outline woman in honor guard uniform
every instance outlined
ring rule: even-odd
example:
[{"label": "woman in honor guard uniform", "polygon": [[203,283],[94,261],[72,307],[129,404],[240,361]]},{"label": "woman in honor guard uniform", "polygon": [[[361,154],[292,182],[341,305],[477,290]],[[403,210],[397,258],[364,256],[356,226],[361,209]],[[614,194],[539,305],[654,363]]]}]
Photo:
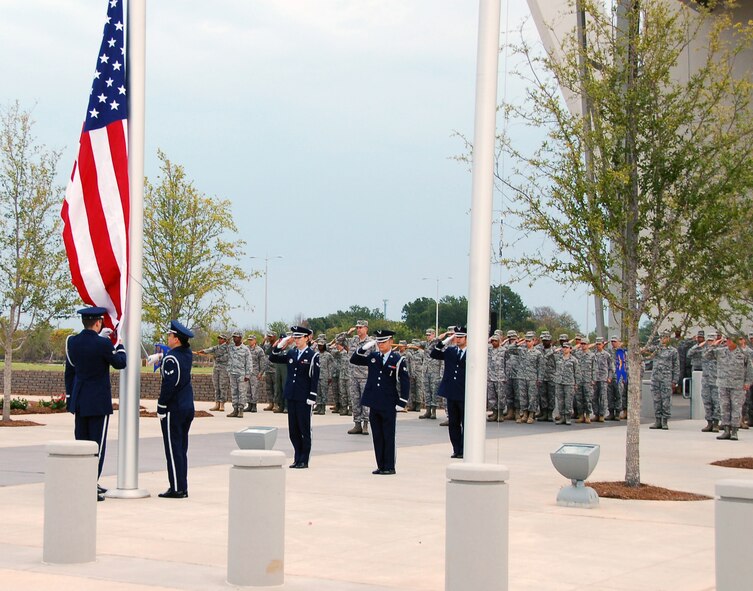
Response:
[{"label": "woman in honor guard uniform", "polygon": [[466,367],[466,354],[467,333],[465,327],[455,327],[454,333],[446,332],[439,336],[439,340],[434,342],[429,350],[431,358],[444,360],[444,372],[439,388],[438,395],[446,399],[449,425],[449,435],[453,450],[452,458],[463,458],[464,443],[463,434]]},{"label": "woman in honor guard uniform", "polygon": [[188,340],[194,336],[193,332],[177,321],[172,320],[167,335],[167,343],[170,349],[162,361],[161,368],[162,378],[161,389],[157,407],[157,414],[160,420],[167,465],[170,488],[157,496],[164,498],[184,498],[188,497],[187,476],[188,463],[187,458],[189,428],[194,417],[194,407],[193,392],[191,380],[192,353]]},{"label": "woman in honor guard uniform", "polygon": [[[316,402],[320,368],[319,363],[319,353],[308,346],[311,330],[301,326],[291,326],[292,335],[277,341],[268,358],[273,363],[287,365],[287,376],[283,394],[284,398],[287,402],[289,435],[294,449],[294,462],[289,467],[299,469],[308,468],[311,446],[311,423],[312,409]],[[291,338],[294,342],[294,347],[285,352],[285,348]]]},{"label": "woman in honor guard uniform", "polygon": [[[357,349],[350,358],[351,364],[368,367],[368,375],[360,403],[369,408],[369,418],[372,428],[372,435],[377,465],[377,469],[371,474],[386,475],[395,474],[395,446],[396,412],[405,408],[409,398],[410,378],[405,358],[391,349],[395,332],[388,330],[376,330],[375,335],[376,339]],[[373,352],[374,344],[378,350]]]},{"label": "woman in honor guard uniform", "polygon": [[[126,368],[126,355],[123,345],[119,343],[115,348],[110,340],[99,335],[103,325],[106,309],[101,307],[92,307],[79,310],[84,328],[80,333],[68,337],[66,341],[65,385],[67,410],[74,414],[74,434],[76,439],[94,441],[98,446],[98,479],[101,473],[105,456],[109,415],[113,413],[110,377],[110,367],[121,369]],[[98,500],[104,500],[102,493],[107,492],[98,485]]]}]

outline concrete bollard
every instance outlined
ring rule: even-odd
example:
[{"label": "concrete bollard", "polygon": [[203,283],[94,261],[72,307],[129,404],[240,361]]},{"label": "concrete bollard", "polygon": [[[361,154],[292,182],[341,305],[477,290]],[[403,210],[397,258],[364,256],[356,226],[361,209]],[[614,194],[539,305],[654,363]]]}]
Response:
[{"label": "concrete bollard", "polygon": [[509,490],[506,482],[509,478],[509,470],[503,466],[492,464],[458,463],[447,467],[446,521],[445,591],[507,591],[508,585]]},{"label": "concrete bollard", "polygon": [[52,441],[47,444],[47,452],[44,501],[44,524],[43,563],[62,564],[93,562],[96,557],[96,537],[98,445],[91,441]]},{"label": "concrete bollard", "polygon": [[736,591],[747,586],[753,578],[753,563],[750,559],[750,530],[753,525],[753,480],[727,479],[718,481],[715,488],[717,498],[715,502],[715,531],[716,587],[717,591]]},{"label": "concrete bollard", "polygon": [[287,459],[282,451],[262,450],[236,450],[231,452],[232,464],[229,479],[229,505],[227,583],[240,586],[267,586],[284,585],[284,551],[285,487],[285,471],[282,467]]},{"label": "concrete bollard", "polygon": [[705,417],[705,411],[702,398],[702,371],[692,371],[691,394],[691,419],[695,420],[704,419]]}]

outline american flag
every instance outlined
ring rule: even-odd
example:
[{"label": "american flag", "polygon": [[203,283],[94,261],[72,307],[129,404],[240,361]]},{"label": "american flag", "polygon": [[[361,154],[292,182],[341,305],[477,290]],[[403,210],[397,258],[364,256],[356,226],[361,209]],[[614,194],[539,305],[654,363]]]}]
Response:
[{"label": "american flag", "polygon": [[83,301],[87,304],[106,308],[105,325],[118,328],[125,307],[128,266],[129,193],[127,143],[127,98],[125,68],[125,39],[122,0],[109,0],[102,42],[98,56],[85,120],[80,139],[79,151],[66,192],[61,214],[64,223],[63,238],[69,262],[72,281]]}]

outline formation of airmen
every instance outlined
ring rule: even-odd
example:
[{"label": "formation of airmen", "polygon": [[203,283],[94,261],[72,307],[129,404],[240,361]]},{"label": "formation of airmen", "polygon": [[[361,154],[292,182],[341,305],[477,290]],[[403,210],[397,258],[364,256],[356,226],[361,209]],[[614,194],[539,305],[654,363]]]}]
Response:
[{"label": "formation of airmen", "polygon": [[[551,422],[560,425],[624,420],[627,416],[627,355],[619,338],[613,335],[608,341],[598,336],[592,344],[584,334],[560,334],[556,341],[548,331],[520,333],[496,330],[488,341],[487,420],[494,423],[512,420],[520,424]],[[742,337],[724,339],[720,333],[699,331],[694,344],[687,349],[688,366],[703,372],[702,393],[707,423],[703,432],[723,432],[719,438],[737,440],[737,430],[753,422],[753,406],[749,403],[753,378],[753,350]],[[287,367],[269,362],[270,352],[284,336],[268,330],[261,345],[252,334],[243,345],[243,335],[236,330],[230,342],[225,334],[219,334],[217,345],[198,352],[214,355],[215,411],[223,411],[226,402],[231,402],[232,410],[227,416],[241,418],[244,412],[257,412],[257,403],[267,401],[266,411],[285,413],[287,409],[282,393]],[[368,410],[360,402],[366,380],[366,368],[354,366],[349,360],[355,351],[369,342],[368,321],[359,319],[354,327],[328,341],[323,334],[311,340],[310,346],[318,352],[320,365],[319,384],[313,415],[324,415],[326,411],[352,417],[353,425],[348,434],[369,434]],[[444,369],[444,361],[430,357],[431,344],[438,342],[434,328],[428,328],[424,340],[400,341],[393,347],[405,360],[410,378],[410,393],[405,412],[423,412],[418,419],[437,420],[437,410],[446,408],[445,399],[437,396]],[[660,334],[660,344],[642,349],[643,357],[653,360],[651,387],[655,416],[654,429],[667,429],[671,411],[671,397],[681,381],[679,351],[670,344],[670,332]],[[449,423],[446,412],[440,424],[447,427]]]}]

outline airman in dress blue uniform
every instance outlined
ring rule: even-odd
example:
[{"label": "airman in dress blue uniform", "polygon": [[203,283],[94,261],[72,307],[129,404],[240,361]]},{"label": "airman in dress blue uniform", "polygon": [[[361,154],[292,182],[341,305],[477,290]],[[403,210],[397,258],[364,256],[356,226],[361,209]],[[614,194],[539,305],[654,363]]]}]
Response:
[{"label": "airman in dress blue uniform", "polygon": [[172,320],[170,324],[167,337],[167,343],[170,349],[162,361],[161,367],[162,379],[160,394],[157,406],[157,412],[160,422],[167,465],[170,488],[157,496],[164,498],[184,498],[188,497],[187,475],[188,463],[187,458],[189,429],[194,417],[194,402],[191,378],[192,359],[193,355],[188,340],[194,336],[193,332],[178,321]]},{"label": "airman in dress blue uniform", "polygon": [[438,395],[446,399],[449,425],[449,435],[453,450],[452,458],[463,458],[463,434],[466,370],[466,353],[467,333],[465,327],[458,326],[453,333],[444,332],[432,345],[430,349],[430,356],[434,359],[444,360],[444,370],[439,389]]},{"label": "airman in dress blue uniform", "polygon": [[394,332],[389,330],[377,330],[375,334],[377,351],[374,351],[374,340],[359,348],[351,355],[350,364],[368,367],[368,375],[361,399],[361,405],[369,408],[369,418],[372,428],[372,435],[377,467],[372,473],[380,475],[391,475],[396,473],[395,468],[396,455],[395,450],[396,413],[405,409],[410,393],[410,376],[405,358],[396,351],[392,351]]},{"label": "airman in dress blue uniform", "polygon": [[[100,307],[90,307],[79,310],[84,328],[80,333],[68,337],[66,341],[65,385],[67,410],[75,415],[74,434],[76,439],[93,441],[98,444],[98,478],[101,473],[105,457],[109,415],[113,413],[110,377],[110,367],[121,369],[126,368],[126,354],[122,343],[114,347],[110,339],[99,336],[107,309]],[[102,494],[105,490],[98,486],[98,500],[104,500]]]},{"label": "airman in dress blue uniform", "polygon": [[[316,402],[320,368],[318,352],[309,347],[309,339],[312,333],[310,329],[300,326],[291,326],[292,335],[277,342],[269,355],[269,360],[273,363],[287,365],[287,376],[283,392],[284,399],[287,400],[289,436],[294,449],[294,462],[289,467],[299,469],[308,468],[311,449],[311,425],[312,409]],[[286,352],[286,346],[292,337],[295,346]]]}]

